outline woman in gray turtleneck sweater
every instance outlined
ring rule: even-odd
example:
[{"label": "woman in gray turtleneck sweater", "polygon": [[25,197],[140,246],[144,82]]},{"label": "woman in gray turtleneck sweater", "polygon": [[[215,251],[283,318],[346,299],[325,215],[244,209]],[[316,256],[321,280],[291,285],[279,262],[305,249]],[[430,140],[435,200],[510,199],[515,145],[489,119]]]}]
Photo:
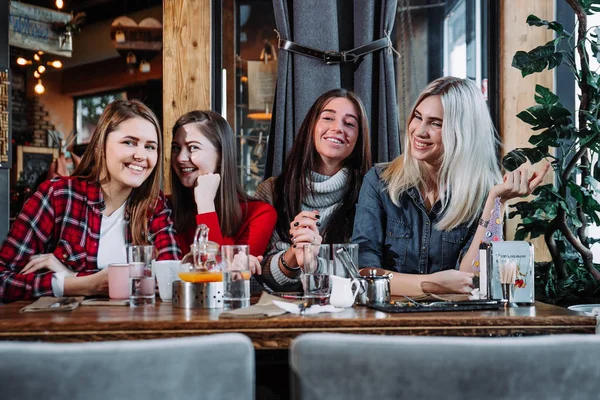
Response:
[{"label": "woman in gray turtleneck sweater", "polygon": [[302,291],[299,277],[303,261],[303,244],[338,243],[348,242],[352,234],[355,208],[363,177],[371,166],[371,159],[367,118],[362,102],[354,93],[341,89],[334,89],[320,96],[311,107],[300,128],[280,176],[266,180],[257,188],[256,197],[273,205],[278,213],[278,221],[263,262],[262,275],[256,277],[265,286],[275,291]]}]

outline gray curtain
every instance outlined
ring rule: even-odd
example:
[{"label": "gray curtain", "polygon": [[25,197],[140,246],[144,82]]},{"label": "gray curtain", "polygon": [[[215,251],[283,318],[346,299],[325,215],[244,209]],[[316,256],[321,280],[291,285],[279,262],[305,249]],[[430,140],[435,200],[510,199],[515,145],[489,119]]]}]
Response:
[{"label": "gray curtain", "polygon": [[[329,90],[340,87],[355,91],[363,102],[367,111],[370,127],[373,162],[389,161],[400,154],[399,129],[393,54],[386,48],[367,55],[356,63],[326,65],[323,61],[283,50],[278,50],[278,68],[277,87],[274,102],[265,177],[280,175],[287,154],[292,146],[295,135],[311,105],[320,95]],[[384,37],[386,32],[391,35],[397,6],[397,0],[273,0],[277,28],[282,38],[301,45],[321,50],[346,51]]]}]

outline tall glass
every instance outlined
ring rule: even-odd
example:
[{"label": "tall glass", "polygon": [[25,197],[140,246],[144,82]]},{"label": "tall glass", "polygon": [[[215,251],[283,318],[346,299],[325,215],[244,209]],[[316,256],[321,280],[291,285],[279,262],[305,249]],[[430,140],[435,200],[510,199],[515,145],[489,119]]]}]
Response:
[{"label": "tall glass", "polygon": [[310,304],[327,304],[331,291],[330,283],[331,261],[331,250],[330,245],[320,245],[306,244],[303,248],[303,265],[302,269],[301,280],[304,291],[304,300]]},{"label": "tall glass", "polygon": [[129,276],[130,290],[129,295],[131,307],[155,304],[155,292],[156,282],[152,267],[152,263],[156,256],[156,251],[154,246],[139,246],[128,246],[127,251],[127,258],[129,265]]},{"label": "tall glass", "polygon": [[233,309],[247,307],[250,305],[250,280],[251,274],[249,264],[249,249],[247,245],[222,245],[221,249],[224,266],[222,273],[223,279],[223,304],[225,309]]}]

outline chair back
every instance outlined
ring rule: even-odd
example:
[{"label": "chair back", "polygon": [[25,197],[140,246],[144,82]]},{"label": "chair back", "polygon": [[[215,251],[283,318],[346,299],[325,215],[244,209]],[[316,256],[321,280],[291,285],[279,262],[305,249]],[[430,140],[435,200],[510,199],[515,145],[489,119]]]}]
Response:
[{"label": "chair back", "polygon": [[420,399],[450,400],[457,399],[528,399],[585,399],[600,398],[600,337],[595,335],[565,335],[511,338],[408,337],[393,337],[333,334],[307,334],[299,337],[291,344],[290,365],[293,398],[300,400],[371,399],[385,400]]},{"label": "chair back", "polygon": [[0,342],[0,387],[2,400],[37,400],[41,399],[74,400],[138,399],[142,400],[195,399],[254,399],[254,349],[249,338],[241,334],[221,334],[209,336],[170,339],[62,344],[56,343]]}]

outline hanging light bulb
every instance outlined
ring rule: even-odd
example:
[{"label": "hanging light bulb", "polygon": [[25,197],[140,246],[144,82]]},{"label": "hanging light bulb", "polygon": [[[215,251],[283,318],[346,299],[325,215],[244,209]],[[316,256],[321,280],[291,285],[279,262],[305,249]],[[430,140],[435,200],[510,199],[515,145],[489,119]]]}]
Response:
[{"label": "hanging light bulb", "polygon": [[40,64],[37,68],[37,72],[40,72],[38,73],[42,74],[44,73],[46,69],[45,66],[41,65]]},{"label": "hanging light bulb", "polygon": [[35,78],[39,78],[42,76],[36,71],[38,70],[34,71],[34,74],[33,74]]},{"label": "hanging light bulb", "polygon": [[127,64],[135,64],[137,63],[137,59],[134,53],[133,52],[129,52],[127,55],[126,60]]},{"label": "hanging light bulb", "polygon": [[33,57],[35,61],[40,61],[40,56],[38,54],[34,54]]},{"label": "hanging light bulb", "polygon": [[59,10],[63,8],[64,7],[64,3],[63,0],[56,0],[55,4],[56,6]]},{"label": "hanging light bulb", "polygon": [[17,64],[23,66],[30,64],[32,62],[25,59],[22,57],[18,57],[16,61]]},{"label": "hanging light bulb", "polygon": [[42,80],[40,79],[38,79],[38,82],[34,88],[35,93],[36,93],[39,95],[43,94],[45,92],[45,88],[42,83]]},{"label": "hanging light bulb", "polygon": [[63,67],[61,61],[57,60],[54,61],[48,62],[46,64],[58,69]]},{"label": "hanging light bulb", "polygon": [[150,72],[151,68],[150,64],[148,61],[144,60],[143,59],[139,66],[139,68],[140,72],[145,73],[146,73]]}]

